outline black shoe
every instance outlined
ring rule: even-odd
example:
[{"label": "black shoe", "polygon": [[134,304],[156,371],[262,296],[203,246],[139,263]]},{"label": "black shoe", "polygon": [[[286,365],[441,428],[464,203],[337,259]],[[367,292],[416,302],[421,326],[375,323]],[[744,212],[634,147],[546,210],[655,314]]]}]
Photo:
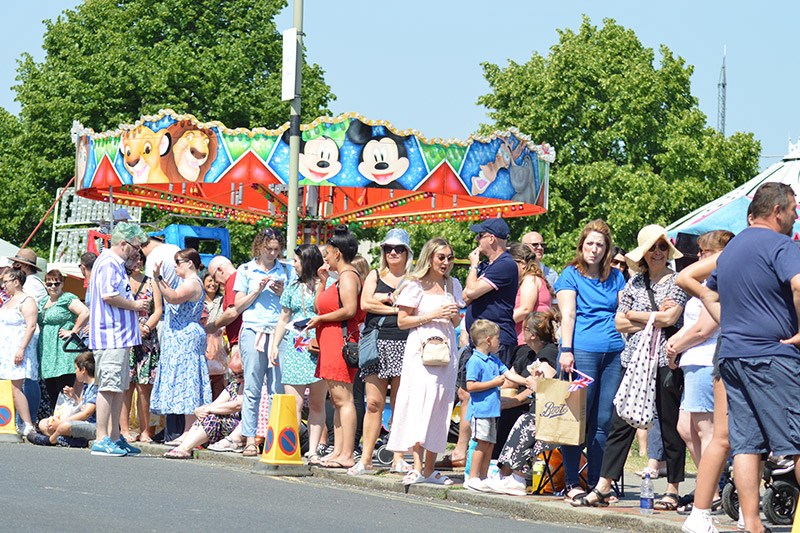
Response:
[{"label": "black shoe", "polygon": [[29,442],[35,445],[44,446],[53,446],[49,439],[49,437],[43,434],[36,432],[28,434],[27,438]]}]

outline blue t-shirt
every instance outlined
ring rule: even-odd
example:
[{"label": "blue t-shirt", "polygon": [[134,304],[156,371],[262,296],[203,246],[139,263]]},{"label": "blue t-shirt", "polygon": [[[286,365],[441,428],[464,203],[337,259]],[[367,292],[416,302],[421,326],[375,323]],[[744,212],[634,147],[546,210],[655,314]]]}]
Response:
[{"label": "blue t-shirt", "polygon": [[618,293],[626,286],[622,273],[612,268],[609,277],[604,281],[583,276],[574,266],[567,266],[554,285],[554,291],[570,290],[576,292],[576,314],[572,347],[578,350],[593,352],[613,352],[622,350],[624,346],[623,338],[616,329],[614,320],[618,304]]},{"label": "blue t-shirt", "polygon": [[[485,382],[492,380],[508,371],[508,369],[496,355],[486,354],[474,349],[472,355],[468,360],[466,368],[466,381]],[[467,418],[490,418],[499,417],[501,413],[501,399],[500,386],[482,391],[470,393],[470,401]]]},{"label": "blue t-shirt", "polygon": [[478,277],[487,281],[493,289],[475,300],[468,306],[466,316],[466,328],[470,329],[475,320],[480,319],[490,320],[500,326],[500,343],[504,346],[518,346],[513,313],[519,281],[519,271],[513,258],[508,252],[504,252],[493,262],[480,265],[478,271]]},{"label": "blue t-shirt", "polygon": [[779,340],[791,338],[797,331],[798,324],[790,282],[793,277],[800,273],[800,251],[789,237],[766,228],[752,227],[744,230],[729,243],[717,260],[717,269],[709,278],[707,287],[719,293],[721,308],[720,358],[726,358],[783,355],[800,358],[800,350],[792,345],[781,344]]},{"label": "blue t-shirt", "polygon": [[[98,387],[95,383],[90,384],[84,383],[82,391],[81,400],[81,405],[96,404],[96,402]],[[85,422],[96,423],[96,410]]]}]

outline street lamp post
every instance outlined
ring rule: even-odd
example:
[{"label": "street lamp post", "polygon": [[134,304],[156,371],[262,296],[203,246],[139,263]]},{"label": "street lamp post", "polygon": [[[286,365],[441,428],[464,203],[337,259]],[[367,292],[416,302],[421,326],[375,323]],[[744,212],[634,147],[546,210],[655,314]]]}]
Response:
[{"label": "street lamp post", "polygon": [[[303,46],[302,42],[303,36],[303,0],[294,0],[294,6],[293,23],[296,36],[294,55],[295,60],[294,71],[294,92],[291,100],[290,123],[289,131],[290,135],[289,144],[290,149],[287,217],[287,245],[286,250],[288,259],[292,259],[297,243],[299,200],[299,182],[298,171],[300,143],[302,66],[303,62]],[[288,45],[284,39],[284,46]]]}]

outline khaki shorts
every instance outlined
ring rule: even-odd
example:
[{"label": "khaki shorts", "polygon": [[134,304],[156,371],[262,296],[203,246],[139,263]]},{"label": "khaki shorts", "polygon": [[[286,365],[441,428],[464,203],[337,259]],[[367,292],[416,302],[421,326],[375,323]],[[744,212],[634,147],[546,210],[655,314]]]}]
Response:
[{"label": "khaki shorts", "polygon": [[94,440],[96,435],[96,424],[91,422],[83,421],[79,421],[70,421],[70,436],[74,438],[81,438],[87,440]]},{"label": "khaki shorts", "polygon": [[494,444],[497,440],[497,436],[498,418],[474,418],[471,420],[472,440],[489,442]]},{"label": "khaki shorts", "polygon": [[95,365],[95,382],[98,386],[98,391],[113,392],[124,392],[129,388],[130,380],[130,367],[129,369],[130,348],[121,348],[117,349],[107,349],[94,351]]}]

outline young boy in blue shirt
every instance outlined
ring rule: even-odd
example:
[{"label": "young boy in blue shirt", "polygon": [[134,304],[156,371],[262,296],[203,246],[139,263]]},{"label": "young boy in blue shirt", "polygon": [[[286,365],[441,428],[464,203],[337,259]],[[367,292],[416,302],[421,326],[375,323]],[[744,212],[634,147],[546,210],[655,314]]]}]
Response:
[{"label": "young boy in blue shirt", "polygon": [[508,369],[497,356],[500,346],[500,327],[492,321],[480,319],[474,322],[470,329],[470,337],[475,348],[472,357],[468,360],[466,370],[467,390],[470,394],[469,417],[471,421],[472,439],[478,443],[472,455],[469,478],[464,484],[467,489],[484,492],[489,492],[486,480],[493,449],[497,439],[497,427],[501,409],[500,388],[506,379],[520,386],[526,386],[532,389],[535,385],[531,378],[523,378],[512,369]]}]

